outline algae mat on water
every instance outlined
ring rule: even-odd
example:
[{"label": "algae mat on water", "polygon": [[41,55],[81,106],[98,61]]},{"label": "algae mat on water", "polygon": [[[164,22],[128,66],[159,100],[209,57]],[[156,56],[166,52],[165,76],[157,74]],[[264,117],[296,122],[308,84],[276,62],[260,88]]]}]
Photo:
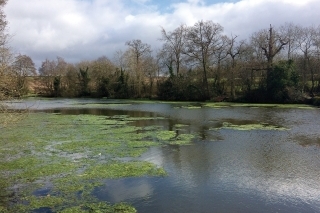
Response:
[{"label": "algae mat on water", "polygon": [[235,124],[228,122],[223,122],[221,127],[219,128],[214,128],[217,129],[225,129],[240,130],[244,131],[257,130],[274,130],[283,131],[290,130],[284,127],[278,126],[277,126],[266,123],[260,123],[242,124]]},{"label": "algae mat on water", "polygon": [[166,171],[149,162],[139,161],[135,158],[147,151],[149,147],[154,146],[190,144],[193,138],[191,134],[180,134],[165,130],[160,126],[139,127],[134,125],[135,121],[151,118],[137,118],[125,116],[114,116],[110,117],[90,115],[67,115],[40,113],[30,113],[26,119],[13,126],[0,130],[0,212],[30,212],[37,210],[56,212],[136,212],[134,208],[129,205],[121,203],[113,205],[98,201],[92,194],[94,188],[103,184],[104,179],[147,176],[166,176]]}]

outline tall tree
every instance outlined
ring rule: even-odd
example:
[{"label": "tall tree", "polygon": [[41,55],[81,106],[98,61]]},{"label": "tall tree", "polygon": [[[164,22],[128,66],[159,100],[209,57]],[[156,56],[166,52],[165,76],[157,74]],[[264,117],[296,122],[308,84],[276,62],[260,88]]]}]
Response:
[{"label": "tall tree", "polygon": [[15,57],[15,60],[13,64],[14,73],[16,74],[17,82],[19,90],[22,90],[23,93],[27,92],[27,79],[25,79],[29,76],[34,76],[37,74],[36,71],[35,65],[31,58],[28,56],[19,54],[19,55]]},{"label": "tall tree", "polygon": [[314,67],[311,65],[312,61],[312,57],[315,52],[315,50],[316,46],[314,45],[316,40],[316,31],[314,27],[300,27],[298,31],[298,37],[297,41],[299,48],[303,55],[302,72],[302,78],[303,84],[302,91],[304,92],[308,78],[307,80],[307,73],[310,73],[311,77],[312,85],[310,92],[312,95],[313,91],[315,82],[315,78]]},{"label": "tall tree", "polygon": [[287,60],[292,60],[293,58],[293,53],[298,49],[298,45],[297,43],[299,27],[298,26],[293,24],[294,23],[286,23],[280,27],[279,32],[280,33],[282,37],[286,38],[287,42],[288,42],[286,46],[284,47],[287,53]]},{"label": "tall tree", "polygon": [[267,62],[267,69],[271,71],[273,64],[273,60],[276,55],[282,50],[284,46],[288,44],[288,40],[275,31],[271,25],[268,31],[266,30],[262,30],[255,34],[256,35],[254,39],[256,39],[259,46],[263,51],[265,58],[266,56]]},{"label": "tall tree", "polygon": [[234,99],[236,95],[235,92],[235,73],[237,70],[237,60],[245,50],[244,45],[245,47],[245,42],[243,41],[238,42],[236,39],[238,36],[235,36],[231,35],[231,37],[228,42],[228,46],[227,53],[230,57],[231,59],[230,77],[231,87],[231,98]]},{"label": "tall tree", "polygon": [[195,61],[198,62],[202,69],[203,73],[203,81],[205,98],[207,99],[210,98],[210,93],[208,81],[208,70],[212,57],[220,46],[221,38],[221,34],[224,28],[220,24],[214,23],[211,21],[199,21],[194,26],[187,28],[186,39],[186,48],[184,52],[188,56]]},{"label": "tall tree", "polygon": [[[19,117],[20,113],[7,112],[8,108],[6,104],[1,101],[5,100],[9,100],[13,98],[20,94],[19,88],[17,86],[17,80],[13,70],[12,66],[11,66],[14,60],[14,57],[10,48],[9,43],[9,38],[10,36],[7,31],[7,23],[6,16],[3,9],[8,0],[0,0],[0,116],[1,114],[0,123],[0,128],[4,127],[9,123],[16,121]],[[8,197],[7,190],[0,188],[0,197]],[[3,210],[6,211],[6,209]]]},{"label": "tall tree", "polygon": [[[165,42],[163,46],[163,52],[167,53],[167,57],[169,57],[169,61],[174,63],[175,63],[175,75],[179,75],[181,66],[183,49],[185,48],[185,43],[186,27],[185,25],[181,25],[172,32],[167,32],[163,27],[161,32],[162,34],[162,40]],[[171,65],[167,66],[172,68],[173,64],[171,62]]]},{"label": "tall tree", "polygon": [[[16,85],[16,82],[13,74],[11,71],[10,65],[12,57],[12,54],[8,45],[8,38],[9,36],[7,32],[7,21],[3,9],[7,1],[5,0],[0,0],[0,101],[8,98],[12,95],[15,90],[14,86],[12,85]],[[0,105],[0,110],[5,107],[2,105]]]},{"label": "tall tree", "polygon": [[215,66],[212,66],[214,71],[214,85],[213,83],[215,93],[219,96],[224,94],[225,92],[225,82],[222,80],[223,76],[225,69],[222,68],[228,67],[226,65],[226,61],[228,54],[228,43],[229,39],[228,37],[224,35],[225,36],[221,36],[219,44],[216,47],[216,48],[213,60]]},{"label": "tall tree", "polygon": [[89,69],[88,66],[85,70],[80,68],[79,71],[78,76],[79,80],[80,92],[80,96],[88,96],[90,94],[89,87],[90,86],[88,86],[91,79],[90,80],[88,69]]},{"label": "tall tree", "polygon": [[99,97],[106,97],[110,95],[111,89],[111,84],[115,83],[117,79],[115,75],[114,74],[116,70],[116,69],[115,65],[105,56],[100,57],[91,63],[89,68],[90,72],[92,88],[94,93]]},{"label": "tall tree", "polygon": [[252,38],[257,45],[262,49],[264,55],[267,60],[267,68],[266,66],[267,74],[267,83],[266,87],[268,91],[270,85],[268,83],[270,80],[271,72],[273,72],[273,62],[276,55],[282,50],[284,46],[288,44],[288,39],[282,36],[270,25],[270,26],[269,30],[261,30],[254,34]]},{"label": "tall tree", "polygon": [[39,92],[43,93],[49,96],[54,95],[54,77],[57,76],[56,69],[56,65],[57,65],[56,61],[47,59],[44,61],[43,61],[41,66],[39,69],[40,80],[41,86],[39,89],[42,90],[40,89],[44,90]]},{"label": "tall tree", "polygon": [[141,97],[142,85],[144,79],[142,63],[144,57],[146,57],[150,55],[151,51],[151,47],[150,45],[146,43],[142,43],[142,41],[138,39],[136,40],[134,40],[126,42],[126,45],[129,46],[130,54],[133,59],[135,74],[135,76],[136,80],[135,85],[137,88],[137,96],[140,97]]}]

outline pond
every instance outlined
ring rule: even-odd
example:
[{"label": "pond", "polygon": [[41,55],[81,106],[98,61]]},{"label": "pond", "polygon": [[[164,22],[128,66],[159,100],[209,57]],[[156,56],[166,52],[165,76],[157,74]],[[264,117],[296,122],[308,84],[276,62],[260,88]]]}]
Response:
[{"label": "pond", "polygon": [[[104,203],[129,205],[123,208],[133,207],[140,213],[191,212],[320,212],[320,109],[302,105],[278,105],[219,103],[195,103],[93,99],[27,99],[12,104],[12,108],[29,108],[29,114],[18,126],[0,129],[1,150],[0,155],[2,177],[9,181],[0,184],[0,190],[6,190],[0,196],[0,211],[6,212],[16,208],[23,209],[27,212],[63,212],[68,206],[68,212],[85,212],[91,209],[87,207],[83,209],[76,199],[89,201],[100,205]],[[118,163],[125,174],[115,173]],[[71,202],[60,200],[61,197],[76,200]],[[41,203],[35,200],[44,200],[49,198],[54,200]],[[11,144],[15,150],[4,144]],[[23,156],[28,156],[22,163]]]}]

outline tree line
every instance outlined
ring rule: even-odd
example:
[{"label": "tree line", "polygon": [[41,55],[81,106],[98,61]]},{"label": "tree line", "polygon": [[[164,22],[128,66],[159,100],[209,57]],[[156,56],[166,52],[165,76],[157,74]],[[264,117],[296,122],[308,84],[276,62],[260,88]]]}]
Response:
[{"label": "tree line", "polygon": [[147,98],[167,100],[177,100],[200,101],[211,100],[220,101],[224,100],[237,101],[293,103],[304,102],[317,95],[320,90],[320,26],[316,27],[312,26],[307,27],[288,23],[276,28],[271,26],[253,33],[247,40],[240,40],[238,35],[226,35],[222,26],[212,21],[200,21],[191,26],[181,25],[172,31],[168,31],[164,28],[161,29],[161,36],[162,48],[154,51],[150,45],[137,39],[126,42],[127,51],[117,51],[112,60],[104,56],[94,60],[81,61],[77,63],[68,63],[61,57],[51,60],[47,59],[43,62],[36,75],[34,64],[29,56],[19,54],[8,67],[15,77],[15,84],[20,95],[26,94],[31,85],[37,95],[56,97],[98,97],[121,98]]}]

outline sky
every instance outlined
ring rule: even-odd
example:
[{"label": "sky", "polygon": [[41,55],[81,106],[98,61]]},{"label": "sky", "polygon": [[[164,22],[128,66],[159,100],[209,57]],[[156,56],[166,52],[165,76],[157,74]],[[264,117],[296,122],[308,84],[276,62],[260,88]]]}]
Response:
[{"label": "sky", "polygon": [[4,9],[7,16],[9,32],[12,36],[10,45],[16,54],[26,54],[32,58],[38,68],[45,59],[55,60],[58,56],[63,58],[70,63],[75,63],[85,60],[94,60],[102,56],[106,56],[113,61],[116,51],[124,51],[128,48],[125,44],[129,40],[139,39],[144,43],[150,44],[155,53],[161,46],[161,27],[170,32],[182,24],[190,26],[201,20],[210,20],[223,26],[225,35],[238,35],[240,39],[249,38],[251,34],[261,29],[267,29],[271,24],[276,27],[288,23],[292,23],[304,26],[320,26],[320,0],[27,0],[9,0]]}]

